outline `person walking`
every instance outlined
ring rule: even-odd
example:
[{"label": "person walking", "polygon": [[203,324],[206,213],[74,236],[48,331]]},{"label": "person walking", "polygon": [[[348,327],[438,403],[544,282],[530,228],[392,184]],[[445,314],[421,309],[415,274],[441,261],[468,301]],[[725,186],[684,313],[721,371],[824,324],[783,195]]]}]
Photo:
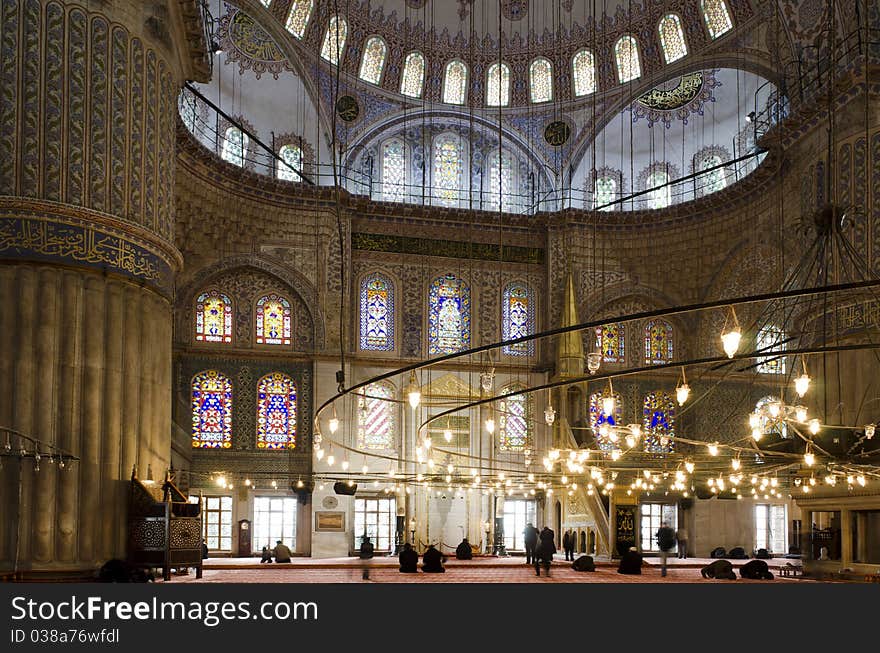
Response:
[{"label": "person walking", "polygon": [[678,554],[678,558],[683,559],[687,559],[687,552],[688,532],[683,526],[676,531],[676,535]]},{"label": "person walking", "polygon": [[523,532],[526,555],[526,564],[532,564],[538,540],[538,531],[531,522],[528,522]]},{"label": "person walking", "polygon": [[661,564],[661,576],[664,577],[667,575],[667,559],[669,554],[675,545],[675,531],[669,526],[667,522],[662,522],[656,534],[657,543],[660,550]]}]

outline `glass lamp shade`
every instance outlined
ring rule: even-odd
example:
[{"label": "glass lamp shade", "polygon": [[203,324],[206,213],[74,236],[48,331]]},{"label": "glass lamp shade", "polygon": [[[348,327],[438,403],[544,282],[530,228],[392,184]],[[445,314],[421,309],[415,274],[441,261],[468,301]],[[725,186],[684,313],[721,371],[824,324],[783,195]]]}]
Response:
[{"label": "glass lamp shade", "polygon": [[600,353],[589,353],[587,356],[587,367],[590,374],[595,374],[599,370],[601,363],[601,359],[602,357]]},{"label": "glass lamp shade", "polygon": [[728,358],[732,358],[738,350],[742,335],[738,328],[734,328],[734,329],[721,335],[722,342],[724,351]]},{"label": "glass lamp shade", "polygon": [[717,456],[718,454],[718,448],[717,444],[710,444],[708,447],[709,454],[713,456]]},{"label": "glass lamp shade", "polygon": [[874,437],[876,425],[872,423],[865,426],[865,436],[867,439],[871,439]]},{"label": "glass lamp shade", "polygon": [[556,415],[556,411],[552,406],[548,405],[544,411],[545,422],[549,427],[554,423]]},{"label": "glass lamp shade", "polygon": [[795,391],[799,397],[803,397],[806,393],[810,385],[811,379],[808,375],[804,374],[796,378],[794,382],[795,384]]},{"label": "glass lamp shade", "polygon": [[808,427],[809,431],[814,435],[818,434],[820,430],[820,424],[819,420],[814,418],[814,419],[809,420]]},{"label": "glass lamp shade", "polygon": [[687,400],[689,396],[690,390],[689,386],[685,383],[676,388],[676,395],[679,405],[683,405]]},{"label": "glass lamp shade", "polygon": [[695,468],[695,464],[691,461],[686,461],[685,466],[686,469],[689,474],[693,472]]},{"label": "glass lamp shade", "polygon": [[446,429],[443,433],[444,440],[448,443],[451,442],[453,435],[451,430],[450,429]]},{"label": "glass lamp shade", "polygon": [[803,406],[795,406],[795,415],[798,422],[805,423],[807,420],[808,411],[807,413],[807,407]]},{"label": "glass lamp shade", "polygon": [[491,434],[494,433],[495,429],[495,420],[492,418],[488,418],[485,423],[486,428],[487,432]]},{"label": "glass lamp shade", "polygon": [[331,434],[335,434],[339,427],[340,422],[338,418],[335,416],[328,421],[328,427]]},{"label": "glass lamp shade", "polygon": [[480,376],[481,387],[486,394],[491,393],[493,388],[494,373],[490,372],[483,372]]}]

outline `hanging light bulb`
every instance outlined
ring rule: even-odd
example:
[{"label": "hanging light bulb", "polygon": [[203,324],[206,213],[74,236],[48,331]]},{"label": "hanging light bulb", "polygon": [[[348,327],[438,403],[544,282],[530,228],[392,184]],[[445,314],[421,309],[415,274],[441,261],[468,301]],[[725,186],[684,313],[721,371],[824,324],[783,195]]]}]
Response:
[{"label": "hanging light bulb", "polygon": [[805,361],[802,357],[802,374],[795,379],[795,391],[799,397],[803,397],[806,393],[810,385],[811,379],[807,373]]},{"label": "hanging light bulb", "polygon": [[812,451],[808,451],[804,455],[804,463],[808,466],[814,465],[815,461],[815,457]]},{"label": "hanging light bulb", "polygon": [[818,434],[820,430],[821,426],[819,420],[814,418],[809,420],[809,424],[808,428],[810,432],[814,435]]},{"label": "hanging light bulb", "polygon": [[554,423],[556,415],[556,411],[552,406],[548,404],[545,408],[544,412],[544,416],[545,422],[549,427]]},{"label": "hanging light bulb", "polygon": [[316,453],[316,457],[319,461],[322,460],[325,454],[324,450],[322,448],[318,448],[315,453]]},{"label": "hanging light bulb", "polygon": [[711,456],[717,456],[718,454],[718,445],[717,443],[713,443],[709,445],[708,446],[708,451]]},{"label": "hanging light bulb", "polygon": [[560,456],[560,451],[557,449],[551,449],[548,454],[548,458],[552,461],[558,460]]},{"label": "hanging light bulb", "polygon": [[272,485],[273,489],[277,489],[277,482],[276,480],[272,480],[271,483],[271,487]]},{"label": "hanging light bulb", "polygon": [[430,436],[426,436],[423,441],[424,448],[427,450],[431,448],[432,444],[432,441]]},{"label": "hanging light bulb", "polygon": [[807,407],[802,405],[795,406],[795,416],[797,421],[803,423],[807,422],[808,411]]},{"label": "hanging light bulb", "polygon": [[490,417],[486,419],[485,426],[488,433],[493,434],[495,430],[495,420]]},{"label": "hanging light bulb", "polygon": [[761,440],[763,436],[763,432],[762,429],[758,428],[753,428],[751,432],[752,437],[756,442]]},{"label": "hanging light bulb", "polygon": [[738,350],[742,335],[738,327],[734,327],[733,329],[722,334],[721,337],[724,351],[728,358],[733,358]]},{"label": "hanging light bulb", "polygon": [[740,459],[738,458],[733,458],[731,461],[732,470],[737,471],[740,469],[741,463]]},{"label": "hanging light bulb", "polygon": [[587,354],[587,366],[588,370],[591,375],[595,374],[599,370],[601,363],[602,355],[599,353],[592,352]]},{"label": "hanging light bulb", "polygon": [[302,479],[298,479],[296,486],[298,488],[303,488],[304,486],[304,481],[303,483]]},{"label": "hanging light bulb", "polygon": [[225,476],[221,474],[217,477],[216,482],[219,487],[225,487],[226,485],[226,480]]},{"label": "hanging light bulb", "polygon": [[864,475],[857,475],[856,479],[859,485],[863,487],[866,485],[866,479]]},{"label": "hanging light bulb", "polygon": [[328,466],[333,466],[335,459],[334,455],[331,452],[331,454],[327,456],[327,460],[326,462]]},{"label": "hanging light bulb", "polygon": [[778,418],[781,412],[781,402],[777,401],[772,401],[767,404],[767,410],[770,417],[774,419]]},{"label": "hanging light bulb", "polygon": [[682,375],[680,384],[676,387],[676,397],[678,402],[680,406],[684,404],[687,400],[690,392],[690,389],[687,383],[684,367],[682,367]]},{"label": "hanging light bulb", "polygon": [[407,390],[407,395],[410,406],[414,409],[418,408],[421,398],[421,393],[419,384],[418,384],[414,370],[411,370],[410,378]]},{"label": "hanging light bulb", "polygon": [[687,460],[685,463],[685,467],[688,473],[692,474],[695,468],[695,464],[691,460]]},{"label": "hanging light bulb", "polygon": [[367,464],[364,464],[361,470],[362,474],[366,475],[368,473],[369,469]]},{"label": "hanging light bulb", "polygon": [[443,435],[444,439],[447,443],[451,443],[453,435],[451,430],[447,428],[447,429],[444,430]]},{"label": "hanging light bulb", "polygon": [[492,368],[491,371],[485,372],[480,373],[480,381],[482,390],[487,394],[491,393],[493,388],[494,374],[494,368]]},{"label": "hanging light bulb", "polygon": [[755,429],[760,427],[760,415],[757,413],[750,413],[749,418],[749,424],[750,428]]},{"label": "hanging light bulb", "polygon": [[251,485],[251,480],[248,478],[246,478],[244,482],[244,483],[246,487],[250,487]]},{"label": "hanging light bulb", "polygon": [[341,463],[341,467],[343,471],[347,471],[349,468],[350,464],[348,460],[343,460]]},{"label": "hanging light bulb", "polygon": [[865,435],[866,439],[871,439],[874,437],[876,425],[873,423],[871,423],[866,425],[864,429],[865,431]]},{"label": "hanging light bulb", "polygon": [[333,415],[328,423],[328,427],[331,434],[335,434],[339,427],[340,422],[337,415],[335,404],[334,403],[333,410]]}]

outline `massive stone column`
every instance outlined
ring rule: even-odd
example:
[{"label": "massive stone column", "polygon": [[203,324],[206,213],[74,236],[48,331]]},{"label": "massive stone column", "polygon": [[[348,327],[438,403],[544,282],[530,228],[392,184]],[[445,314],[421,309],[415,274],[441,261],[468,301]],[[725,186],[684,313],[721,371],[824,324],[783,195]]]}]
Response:
[{"label": "massive stone column", "polygon": [[181,79],[188,74],[182,61],[180,10],[171,3],[118,0],[114,2],[60,2],[53,0],[0,0],[0,424],[72,453],[80,460],[62,469],[43,458],[38,472],[32,459],[5,458],[0,477],[0,562],[3,570],[63,572],[92,570],[110,558],[125,555],[126,482],[135,463],[144,477],[149,466],[160,481],[170,458],[171,354],[171,292],[181,257],[173,245],[173,189],[176,97]]}]

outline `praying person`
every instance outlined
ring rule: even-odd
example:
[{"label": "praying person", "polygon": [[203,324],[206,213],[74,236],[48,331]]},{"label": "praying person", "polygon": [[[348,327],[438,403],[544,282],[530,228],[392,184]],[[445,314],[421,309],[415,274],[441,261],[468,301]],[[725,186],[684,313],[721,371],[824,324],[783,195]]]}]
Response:
[{"label": "praying person", "polygon": [[436,549],[433,544],[430,544],[423,555],[423,561],[422,570],[426,573],[445,573],[445,570],[442,565],[442,555],[439,550]]}]

